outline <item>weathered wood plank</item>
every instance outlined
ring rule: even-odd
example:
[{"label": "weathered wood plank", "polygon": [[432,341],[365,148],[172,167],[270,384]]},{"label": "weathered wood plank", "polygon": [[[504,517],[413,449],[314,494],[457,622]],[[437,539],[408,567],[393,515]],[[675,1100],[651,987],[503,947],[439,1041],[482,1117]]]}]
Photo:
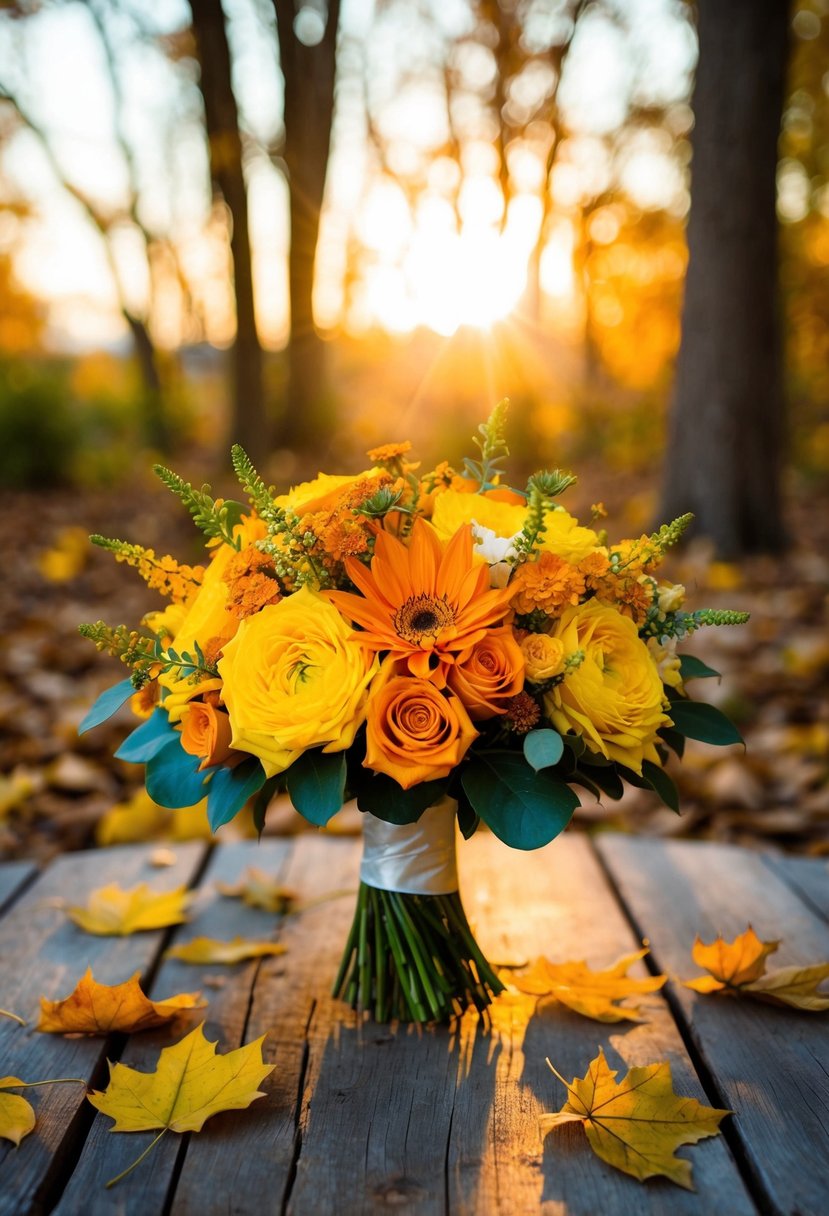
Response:
[{"label": "weathered wood plank", "polygon": [[[611,1065],[621,1070],[669,1059],[677,1092],[707,1100],[662,995],[654,994],[639,1001],[650,1020],[644,1023],[601,1024],[582,1017],[553,1001],[536,1002],[527,998],[501,998],[495,1008],[491,1035],[472,1034],[461,1050],[448,1159],[449,1210],[454,1215],[523,1212],[566,1213],[570,1216],[626,1216],[630,1213],[742,1214],[755,1211],[724,1141],[716,1137],[680,1152],[692,1162],[697,1193],[691,1194],[660,1178],[643,1185],[595,1158],[579,1126],[560,1129],[541,1142],[537,1127],[540,1113],[560,1109],[567,1093],[545,1065],[548,1055],[563,1077],[583,1076],[601,1044]],[[584,836],[571,835],[534,854],[513,853],[488,834],[478,834],[462,848],[464,901],[481,943],[491,959],[517,962],[543,954],[555,961],[585,959],[594,967],[605,966],[639,947]],[[630,973],[647,975],[643,963]]]},{"label": "weathered wood plank", "polygon": [[824,859],[764,854],[764,860],[768,866],[813,907],[824,919],[829,920],[829,860]]},{"label": "weathered wood plank", "polygon": [[[180,1155],[197,1145],[206,1130],[194,1137],[167,1134],[152,1151],[152,1156],[113,1189],[105,1189],[106,1182],[128,1167],[152,1140],[156,1133],[111,1134],[112,1119],[97,1113],[71,1179],[55,1210],[55,1216],[112,1216],[134,1212],[135,1216],[164,1211]],[[255,960],[232,966],[190,965],[174,959],[164,959],[152,984],[151,995],[155,1000],[179,992],[200,989],[209,1002],[208,1009],[153,1032],[131,1036],[121,1056],[122,1063],[143,1072],[154,1070],[161,1049],[174,1044],[203,1020],[206,1038],[218,1042],[218,1051],[227,1051],[243,1043],[253,986],[259,965]],[[277,923],[273,914],[248,906],[238,899],[224,897],[216,890],[216,882],[234,884],[250,864],[273,874],[281,883],[293,845],[285,840],[268,840],[259,845],[251,841],[218,847],[211,856],[187,924],[178,927],[172,942],[180,945],[200,935],[224,939],[240,936],[272,941]],[[202,1214],[234,1210],[234,1173],[243,1167],[231,1145],[237,1121],[257,1121],[263,1101],[258,1099],[249,1112],[234,1112],[228,1117],[216,1116],[206,1127],[221,1124],[213,1133],[213,1155],[201,1181],[205,1192]],[[261,1190],[257,1198],[261,1212]]]},{"label": "weathered wood plank", "polygon": [[[829,1179],[829,1042],[824,1019],[756,1002],[695,994],[677,984],[671,994],[687,1031],[727,1105],[737,1112],[730,1134],[735,1137],[769,1211],[814,1216],[825,1213]],[[597,843],[635,923],[650,937],[657,965],[681,978],[700,973],[689,955],[696,934],[709,942],[720,932],[731,937],[751,923],[762,939],[783,939],[769,966],[816,962],[829,958],[829,927],[770,870],[760,856],[734,846],[602,836]]]},{"label": "weathered wood plank", "polygon": [[[202,863],[206,847],[195,844],[178,846],[175,865],[160,872],[150,864],[151,847],[133,847],[69,854],[59,859],[42,874],[0,921],[0,1005],[26,1018],[30,1025],[24,1029],[0,1018],[0,1058],[3,1072],[30,1081],[56,1077],[80,1077],[88,1082],[99,1079],[107,1045],[105,1039],[74,1039],[35,1033],[39,995],[57,999],[68,995],[89,964],[100,982],[121,982],[137,971],[147,973],[154,964],[165,933],[141,933],[126,937],[100,937],[86,934],[65,917],[65,903],[84,903],[93,888],[115,880],[127,886],[144,880],[159,891],[190,882]],[[17,1150],[8,1141],[0,1141],[0,1214],[14,1216],[44,1209],[61,1182],[66,1160],[76,1151],[90,1110],[81,1085],[56,1085],[32,1091],[38,1122],[34,1131]]]},{"label": "weathered wood plank", "polygon": [[8,862],[0,864],[0,914],[20,890],[32,877],[36,872],[37,868],[33,862],[18,861],[20,862]]},{"label": "weathered wood plank", "polygon": [[[355,840],[316,835],[297,836],[284,880],[300,901],[319,900],[315,905],[285,919],[278,934],[288,950],[284,956],[264,960],[257,974],[245,1041],[267,1035],[263,1048],[265,1059],[277,1067],[263,1087],[268,1093],[244,1116],[216,1116],[198,1137],[191,1137],[176,1191],[174,1209],[176,1216],[198,1216],[210,1209],[211,1195],[215,1195],[216,1163],[221,1159],[222,1211],[259,1216],[263,1210],[278,1211],[293,1174],[298,1105],[308,1052],[307,1030],[318,1002],[330,1001],[327,994],[348,928],[356,894],[360,844]],[[345,890],[355,893],[328,899],[324,896]],[[316,1213],[326,1212],[322,1195]]]}]

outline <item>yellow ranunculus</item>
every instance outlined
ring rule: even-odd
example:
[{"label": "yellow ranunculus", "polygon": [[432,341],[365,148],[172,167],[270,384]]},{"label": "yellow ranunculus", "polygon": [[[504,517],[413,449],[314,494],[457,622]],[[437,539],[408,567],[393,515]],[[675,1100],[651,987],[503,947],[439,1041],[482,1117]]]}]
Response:
[{"label": "yellow ranunculus", "polygon": [[323,510],[336,500],[345,488],[365,478],[372,476],[378,470],[371,470],[354,475],[332,475],[321,473],[314,479],[292,488],[288,494],[279,496],[274,500],[276,505],[284,509],[288,508],[300,515]]},{"label": "yellow ranunculus", "polygon": [[572,564],[576,564],[592,553],[602,548],[598,536],[593,530],[579,525],[576,519],[563,509],[557,509],[548,513],[544,532],[539,539],[539,548],[553,553]]},{"label": "yellow ranunculus", "polygon": [[436,496],[431,523],[442,541],[447,541],[464,525],[473,522],[491,530],[499,537],[512,537],[523,528],[526,517],[526,506],[499,501],[480,494],[464,493],[449,489]]},{"label": "yellow ranunculus", "polygon": [[223,698],[231,717],[233,748],[258,756],[269,776],[283,771],[308,748],[322,746],[327,753],[348,749],[364,717],[368,686],[378,667],[370,652],[352,640],[352,629],[333,605],[306,587],[243,621],[234,639],[227,644],[218,666],[223,682]]},{"label": "yellow ranunculus", "polygon": [[584,660],[543,696],[545,709],[556,728],[562,732],[573,730],[583,738],[588,748],[641,774],[643,760],[660,763],[655,745],[659,728],[671,722],[666,714],[662,682],[648,647],[639,637],[634,623],[615,609],[593,600],[565,610],[556,624],[553,636],[561,638],[567,656],[582,651]]}]

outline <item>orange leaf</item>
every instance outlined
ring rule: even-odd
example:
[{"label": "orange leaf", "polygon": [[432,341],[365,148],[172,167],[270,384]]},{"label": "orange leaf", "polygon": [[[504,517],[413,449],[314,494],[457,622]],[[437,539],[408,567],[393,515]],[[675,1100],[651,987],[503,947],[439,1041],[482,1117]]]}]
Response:
[{"label": "orange leaf", "polygon": [[89,967],[69,997],[55,1002],[41,996],[41,1014],[36,1030],[48,1033],[105,1034],[113,1031],[132,1033],[164,1025],[186,1011],[203,1007],[206,1003],[200,999],[200,993],[184,993],[156,1002],[146,997],[139,985],[140,972],[136,972],[127,982],[111,986],[97,983]]},{"label": "orange leaf", "polygon": [[642,1021],[643,1017],[638,1006],[621,1006],[618,1002],[631,995],[651,993],[660,989],[666,981],[666,976],[635,978],[626,975],[630,966],[647,955],[648,950],[644,949],[621,957],[604,970],[593,970],[582,960],[555,964],[541,956],[523,975],[513,976],[513,982],[522,992],[541,997],[551,997],[584,1016],[603,1022],[615,1022],[623,1020]]},{"label": "orange leaf", "polygon": [[720,936],[710,944],[704,944],[698,936],[692,951],[692,957],[698,965],[706,970],[725,987],[738,987],[757,979],[765,973],[765,959],[779,947],[779,940],[765,942],[760,940],[750,925],[746,931],[728,943]]}]

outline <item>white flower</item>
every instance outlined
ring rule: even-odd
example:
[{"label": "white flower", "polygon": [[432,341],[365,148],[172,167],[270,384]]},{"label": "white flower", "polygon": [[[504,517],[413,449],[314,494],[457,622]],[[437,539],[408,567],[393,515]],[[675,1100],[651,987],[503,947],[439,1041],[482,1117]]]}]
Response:
[{"label": "white flower", "polygon": [[498,536],[494,531],[479,524],[473,520],[472,525],[473,544],[475,553],[481,556],[490,566],[490,586],[502,589],[508,582],[513,568],[513,564],[518,555],[514,544],[520,532],[507,538]]}]

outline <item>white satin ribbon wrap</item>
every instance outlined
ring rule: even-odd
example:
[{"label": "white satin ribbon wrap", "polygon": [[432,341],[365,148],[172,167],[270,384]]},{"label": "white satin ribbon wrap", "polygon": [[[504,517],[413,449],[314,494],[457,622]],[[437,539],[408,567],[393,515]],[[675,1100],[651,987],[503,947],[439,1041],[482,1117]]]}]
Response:
[{"label": "white satin ribbon wrap", "polygon": [[360,876],[363,883],[378,889],[403,893],[431,895],[450,894],[458,890],[455,838],[456,802],[446,797],[439,803],[427,809],[416,823],[405,825],[389,824],[369,814],[364,815],[364,848]]}]

